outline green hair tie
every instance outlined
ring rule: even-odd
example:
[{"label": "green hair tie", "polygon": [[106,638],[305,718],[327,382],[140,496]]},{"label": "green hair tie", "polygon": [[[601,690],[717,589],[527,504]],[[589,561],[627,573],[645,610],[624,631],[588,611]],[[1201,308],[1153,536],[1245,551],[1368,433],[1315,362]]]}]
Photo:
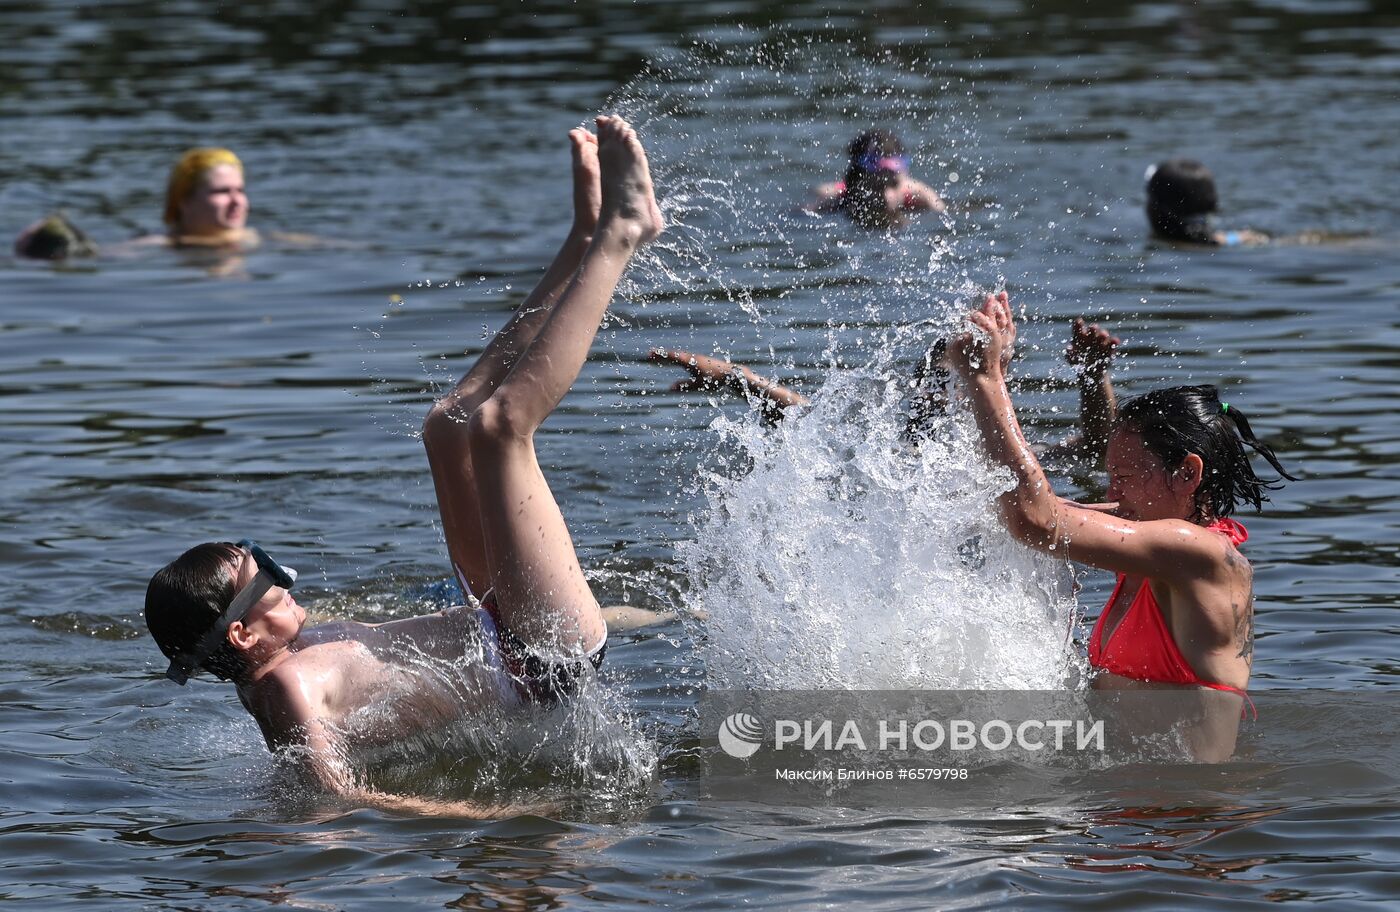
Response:
[{"label": "green hair tie", "polygon": [[1221,413],[1224,414],[1228,413],[1230,407],[1228,403],[1222,402]]}]

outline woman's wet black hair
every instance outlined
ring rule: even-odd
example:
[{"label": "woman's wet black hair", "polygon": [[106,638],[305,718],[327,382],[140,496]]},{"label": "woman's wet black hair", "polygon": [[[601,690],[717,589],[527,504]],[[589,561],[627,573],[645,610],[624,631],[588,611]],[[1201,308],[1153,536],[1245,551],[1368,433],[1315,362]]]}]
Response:
[{"label": "woman's wet black hair", "polygon": [[1280,489],[1279,479],[1260,480],[1251,467],[1249,449],[1263,457],[1283,479],[1298,480],[1286,472],[1270,447],[1257,440],[1245,416],[1234,406],[1221,402],[1217,388],[1208,384],[1157,389],[1128,401],[1119,410],[1113,428],[1140,435],[1147,450],[1160,459],[1169,472],[1177,469],[1188,454],[1194,453],[1202,459],[1203,475],[1196,496],[1197,515],[1192,519],[1228,517],[1242,503],[1251,504],[1257,511],[1268,498],[1266,491]]},{"label": "woman's wet black hair", "polygon": [[[151,579],[146,592],[144,613],[147,627],[164,655],[170,659],[192,650],[235,597],[235,573],[242,551],[232,542],[198,544],[158,571]],[[246,672],[246,662],[228,642],[224,640],[200,666],[223,680],[236,680]]]},{"label": "woman's wet black hair", "polygon": [[843,179],[845,188],[841,197],[841,208],[858,223],[875,226],[887,223],[885,190],[896,183],[899,177],[896,173],[881,169],[871,170],[863,163],[873,156],[877,158],[904,156],[904,147],[895,132],[884,129],[873,129],[863,132],[853,139],[848,148],[850,159]]},{"label": "woman's wet black hair", "polygon": [[1215,240],[1207,217],[1218,208],[1218,198],[1214,179],[1208,168],[1198,161],[1187,159],[1173,159],[1157,164],[1148,180],[1146,212],[1153,230],[1162,237],[1173,240],[1214,245]]}]

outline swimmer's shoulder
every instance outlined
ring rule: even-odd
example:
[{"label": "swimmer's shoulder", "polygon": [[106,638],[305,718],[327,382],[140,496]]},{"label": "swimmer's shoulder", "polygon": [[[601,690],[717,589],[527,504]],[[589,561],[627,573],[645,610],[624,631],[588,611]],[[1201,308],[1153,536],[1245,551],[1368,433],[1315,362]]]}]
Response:
[{"label": "swimmer's shoulder", "polygon": [[236,231],[213,236],[185,235],[171,235],[166,238],[168,245],[179,249],[246,252],[256,249],[262,244],[262,236],[256,228],[247,227]]},{"label": "swimmer's shoulder", "polygon": [[311,648],[340,642],[362,640],[376,625],[346,620],[333,620],[303,629],[297,639],[297,652],[293,655],[299,655]]},{"label": "swimmer's shoulder", "polygon": [[342,621],[325,624],[304,631],[299,638],[299,646],[286,660],[269,674],[281,674],[284,679],[296,678],[302,686],[313,690],[323,685],[331,685],[348,675],[363,675],[375,665],[381,664],[375,648],[382,636],[373,626],[354,622]]},{"label": "swimmer's shoulder", "polygon": [[109,248],[135,249],[168,248],[174,246],[174,242],[168,234],[147,234],[113,245],[109,245]]},{"label": "swimmer's shoulder", "polygon": [[294,655],[291,659],[268,671],[253,682],[237,687],[240,701],[257,723],[269,748],[273,750],[305,742],[308,723],[326,715],[321,689],[308,686],[303,666]]},{"label": "swimmer's shoulder", "polygon": [[830,213],[839,210],[845,187],[844,182],[837,181],[821,184],[813,189],[811,198],[804,204],[803,209],[809,212],[822,213]]},{"label": "swimmer's shoulder", "polygon": [[[370,643],[364,641],[365,636],[373,637],[374,633],[365,625],[354,625],[347,623],[342,635],[303,646],[257,683],[266,687],[263,699],[268,700],[268,708],[287,712],[298,721],[317,719],[334,723],[356,710],[384,690],[392,675],[389,668]],[[357,631],[352,627],[364,628],[368,633]]]},{"label": "swimmer's shoulder", "polygon": [[296,232],[270,231],[265,234],[268,241],[286,247],[314,249],[335,248],[353,248],[358,249],[358,245],[354,245],[339,241],[325,238],[307,233]]},{"label": "swimmer's shoulder", "polygon": [[267,231],[264,235],[267,244],[285,250],[330,251],[369,251],[377,249],[375,244],[361,240],[328,237],[302,232]]}]

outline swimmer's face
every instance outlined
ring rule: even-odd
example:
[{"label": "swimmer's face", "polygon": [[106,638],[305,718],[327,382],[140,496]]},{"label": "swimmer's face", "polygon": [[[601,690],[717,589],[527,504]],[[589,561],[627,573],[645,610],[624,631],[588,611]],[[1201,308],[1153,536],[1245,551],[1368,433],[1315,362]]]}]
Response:
[{"label": "swimmer's face", "polygon": [[1138,521],[1146,521],[1171,518],[1182,518],[1177,507],[1177,498],[1168,483],[1169,474],[1160,460],[1146,448],[1140,435],[1127,431],[1118,431],[1110,437],[1106,457],[1109,478],[1107,496],[1109,501],[1118,503],[1116,514],[1122,518]]},{"label": "swimmer's face", "polygon": [[204,172],[195,188],[180,207],[179,232],[188,235],[214,235],[245,227],[250,206],[245,192],[243,172],[233,164],[220,164]]},{"label": "swimmer's face", "polygon": [[[260,646],[274,651],[292,642],[300,633],[306,621],[306,611],[295,600],[287,589],[273,585],[249,611],[241,623],[247,631],[257,634]],[[238,569],[235,586],[235,592],[250,583],[258,571],[255,560],[245,554]]]}]

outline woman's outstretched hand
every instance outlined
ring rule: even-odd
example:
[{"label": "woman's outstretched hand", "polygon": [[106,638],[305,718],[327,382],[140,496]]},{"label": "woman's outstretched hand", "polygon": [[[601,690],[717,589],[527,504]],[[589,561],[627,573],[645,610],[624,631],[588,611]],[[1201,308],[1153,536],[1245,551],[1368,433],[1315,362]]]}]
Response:
[{"label": "woman's outstretched hand", "polygon": [[1002,292],[996,295],[987,295],[982,306],[969,312],[967,320],[972,330],[956,337],[949,346],[948,357],[954,368],[964,377],[970,379],[977,376],[1002,377],[1016,337],[1016,329],[1007,294]]}]

